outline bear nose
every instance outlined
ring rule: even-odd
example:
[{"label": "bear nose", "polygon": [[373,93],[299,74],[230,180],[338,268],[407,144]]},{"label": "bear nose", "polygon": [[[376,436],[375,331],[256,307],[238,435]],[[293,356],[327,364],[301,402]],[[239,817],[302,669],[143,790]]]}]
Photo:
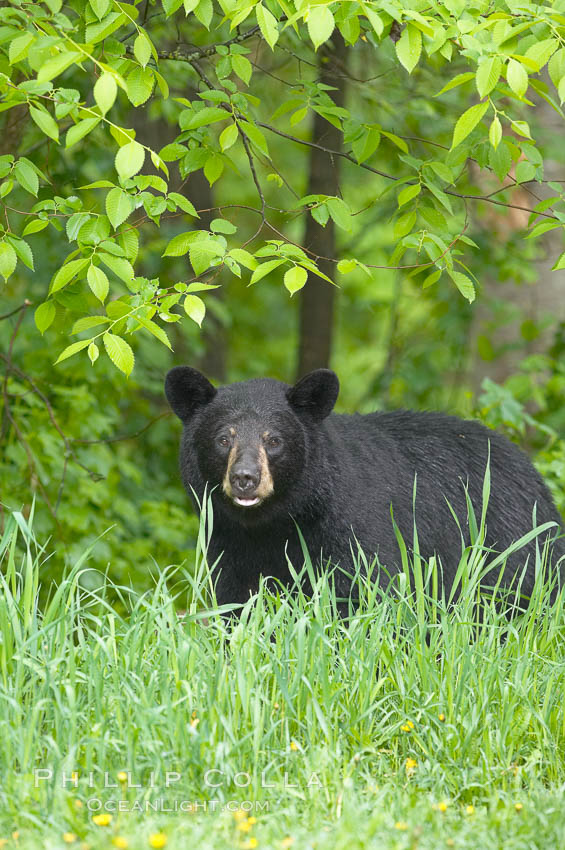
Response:
[{"label": "bear nose", "polygon": [[234,469],[230,474],[230,482],[234,488],[241,492],[244,492],[253,490],[258,486],[260,478],[259,474],[248,468],[242,468],[238,469]]}]

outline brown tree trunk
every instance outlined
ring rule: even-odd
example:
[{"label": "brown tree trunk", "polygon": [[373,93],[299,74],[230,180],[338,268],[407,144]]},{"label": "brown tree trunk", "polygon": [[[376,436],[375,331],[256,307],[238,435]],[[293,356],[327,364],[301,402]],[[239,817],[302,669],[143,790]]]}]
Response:
[{"label": "brown tree trunk", "polygon": [[[331,284],[311,274],[306,285],[300,294],[299,340],[297,374],[297,379],[314,369],[329,366],[332,348],[335,296],[336,290]],[[346,79],[344,73],[347,55],[347,50],[341,35],[335,35],[327,50],[319,54],[319,81],[336,89],[329,93],[337,106],[344,106]],[[307,194],[339,195],[340,173],[340,159],[316,148],[310,148],[309,174]],[[304,246],[316,256],[330,258],[335,257],[335,227],[331,218],[323,228],[308,212],[306,220]],[[315,112],[314,119],[312,141],[330,150],[341,150],[342,132]],[[320,258],[317,263],[321,271],[333,280],[336,264]]]}]

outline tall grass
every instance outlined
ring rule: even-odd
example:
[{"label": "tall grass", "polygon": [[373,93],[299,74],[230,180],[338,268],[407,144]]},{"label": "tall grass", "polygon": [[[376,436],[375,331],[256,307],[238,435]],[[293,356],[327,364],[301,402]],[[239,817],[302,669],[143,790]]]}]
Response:
[{"label": "tall grass", "polygon": [[[331,574],[318,575],[307,557],[304,567],[312,586],[312,595],[264,586],[231,623],[214,607],[203,608],[213,589],[206,558],[210,527],[204,510],[195,565],[185,568],[182,587],[175,567],[158,572],[151,591],[141,594],[102,579],[96,592],[85,587],[88,550],[39,609],[39,572],[48,550],[34,539],[32,521],[13,513],[0,542],[0,727],[3,745],[0,825],[7,837],[17,829],[19,846],[61,845],[63,832],[87,841],[89,846],[109,846],[112,837],[127,837],[131,846],[146,846],[150,832],[164,831],[180,848],[194,842],[215,847],[260,846],[308,846],[435,847],[449,839],[459,846],[555,847],[565,819],[565,625],[563,591],[551,600],[543,578],[544,551],[537,552],[537,583],[525,610],[518,609],[519,587],[480,599],[477,582],[487,563],[478,519],[474,544],[462,553],[456,598],[444,598],[433,579],[435,566],[403,551],[403,572],[387,593],[362,577],[367,567],[362,552],[356,555],[357,608],[340,618]],[[109,826],[97,825],[91,818],[106,803],[113,817]],[[190,802],[193,814],[162,810]],[[229,811],[243,805],[258,822]],[[128,811],[116,812],[118,799]]]}]

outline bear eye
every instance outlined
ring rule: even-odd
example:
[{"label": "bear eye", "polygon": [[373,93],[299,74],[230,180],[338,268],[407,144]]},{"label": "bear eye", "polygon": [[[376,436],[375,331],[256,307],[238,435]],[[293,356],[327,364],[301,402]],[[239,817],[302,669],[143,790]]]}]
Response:
[{"label": "bear eye", "polygon": [[218,439],[218,444],[223,447],[225,448],[230,446],[231,442],[230,438],[226,435],[221,435]]},{"label": "bear eye", "polygon": [[267,442],[267,446],[272,449],[280,447],[281,443],[281,442],[280,438],[272,436],[268,438]]}]

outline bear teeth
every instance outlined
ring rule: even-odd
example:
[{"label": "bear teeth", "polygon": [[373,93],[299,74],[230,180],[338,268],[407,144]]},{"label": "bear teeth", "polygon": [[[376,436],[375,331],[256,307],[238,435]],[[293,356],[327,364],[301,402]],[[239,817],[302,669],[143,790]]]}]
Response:
[{"label": "bear teeth", "polygon": [[261,500],[257,497],[250,499],[246,499],[235,497],[234,500],[238,505],[245,507],[249,507],[257,505]]}]

